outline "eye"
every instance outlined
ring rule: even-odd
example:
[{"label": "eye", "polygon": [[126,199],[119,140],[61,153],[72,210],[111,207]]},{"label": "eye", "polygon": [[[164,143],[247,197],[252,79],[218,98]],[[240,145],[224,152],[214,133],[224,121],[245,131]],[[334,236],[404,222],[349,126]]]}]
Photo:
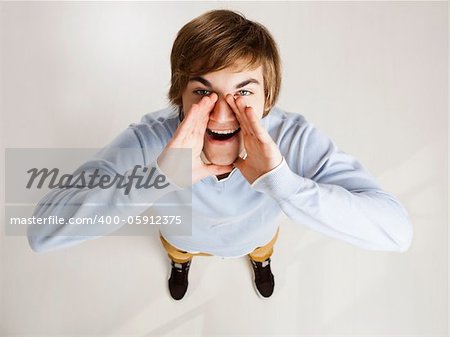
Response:
[{"label": "eye", "polygon": [[210,93],[210,91],[206,90],[195,90],[194,93],[199,95],[202,96],[209,95]]},{"label": "eye", "polygon": [[247,96],[252,94],[253,93],[247,90],[241,90],[238,92],[240,92],[242,96]]}]

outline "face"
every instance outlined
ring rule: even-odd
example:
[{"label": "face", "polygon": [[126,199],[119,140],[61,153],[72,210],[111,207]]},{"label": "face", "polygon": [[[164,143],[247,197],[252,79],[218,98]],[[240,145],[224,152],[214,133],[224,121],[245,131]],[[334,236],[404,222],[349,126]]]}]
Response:
[{"label": "face", "polygon": [[[214,92],[218,95],[218,99],[213,109],[210,114],[206,132],[204,138],[203,152],[209,161],[218,165],[228,165],[233,163],[243,149],[243,144],[241,132],[224,135],[222,134],[235,130],[239,128],[239,123],[233,111],[224,98],[230,93],[235,98],[242,97],[243,105],[251,106],[257,114],[259,118],[262,118],[264,107],[264,89],[262,65],[253,70],[238,70],[243,68],[243,61],[238,61],[234,66],[218,71],[205,74],[201,76],[191,77],[187,86],[182,95],[183,112],[188,112],[192,105],[199,102],[203,96],[208,95]],[[231,136],[233,137],[224,140],[222,139]]]}]

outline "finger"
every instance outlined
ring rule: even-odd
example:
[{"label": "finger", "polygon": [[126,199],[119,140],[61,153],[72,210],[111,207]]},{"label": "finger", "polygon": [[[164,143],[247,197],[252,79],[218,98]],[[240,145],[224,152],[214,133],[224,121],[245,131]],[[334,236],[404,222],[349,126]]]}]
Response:
[{"label": "finger", "polygon": [[240,129],[240,133],[244,136],[246,136],[248,134],[245,122],[241,119],[241,115],[235,113],[235,115],[238,121]]},{"label": "finger", "polygon": [[245,117],[247,122],[247,126],[250,133],[254,135],[262,141],[269,141],[270,136],[267,131],[262,125],[259,117],[251,106],[247,106],[245,102],[244,102],[242,98],[237,98],[236,103],[240,110]]},{"label": "finger", "polygon": [[245,101],[242,97],[238,97],[235,102],[241,112],[242,119],[244,119],[245,120],[248,132],[252,135],[255,136],[255,131],[254,131],[249,118],[247,111],[246,112],[247,105]]},{"label": "finger", "polygon": [[235,101],[236,104],[238,108],[241,113],[242,117],[242,119],[246,120],[247,124],[248,128],[250,123],[248,113],[245,111],[247,107],[248,106],[243,97],[238,97]]},{"label": "finger", "polygon": [[208,121],[209,119],[209,115],[216,102],[219,96],[215,93],[210,93],[212,94],[208,96],[204,96],[198,104],[198,111],[199,113],[197,115],[200,120],[204,120]]},{"label": "finger", "polygon": [[200,135],[204,135],[209,120],[209,116],[218,98],[218,94],[213,93],[209,96],[204,96],[200,102],[199,102],[196,114],[197,115],[197,119],[194,126],[194,133]]},{"label": "finger", "polygon": [[249,106],[244,109],[248,119],[249,124],[249,128],[256,137],[263,141],[267,141],[271,138],[266,129],[262,125],[260,120],[256,114],[253,108]]},{"label": "finger", "polygon": [[182,123],[184,122],[183,129],[185,132],[191,134],[196,132],[200,133],[204,133],[209,119],[209,113],[211,112],[212,108],[217,100],[217,94],[214,93],[209,96],[204,96],[199,102],[192,105],[187,113],[185,118]]},{"label": "finger", "polygon": [[192,104],[187,113],[184,120],[188,120],[188,123],[193,126],[200,120],[204,119],[205,115],[210,112],[212,107],[215,103],[217,99],[217,94],[213,93],[209,96],[204,96],[199,102]]},{"label": "finger", "polygon": [[240,111],[235,101],[234,97],[230,94],[226,95],[226,100],[228,104],[231,108],[237,117],[240,124],[241,129],[243,132],[243,134],[249,134],[249,129],[246,121],[243,115]]}]

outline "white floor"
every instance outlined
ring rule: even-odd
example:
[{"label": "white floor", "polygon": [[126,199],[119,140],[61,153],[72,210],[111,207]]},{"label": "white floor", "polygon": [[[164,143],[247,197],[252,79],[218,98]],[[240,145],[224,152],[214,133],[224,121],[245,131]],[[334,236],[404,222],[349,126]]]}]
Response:
[{"label": "white floor", "polygon": [[446,328],[446,296],[441,296],[447,285],[436,280],[443,279],[435,275],[434,281],[416,274],[417,262],[408,254],[365,251],[292,224],[287,219],[281,230],[273,258],[273,269],[276,279],[275,294],[268,300],[262,300],[256,295],[252,286],[252,272],[245,258],[228,260],[215,257],[198,257],[194,259],[190,274],[190,286],[184,299],[178,302],[171,299],[167,290],[168,260],[157,237],[109,237],[90,241],[69,249],[41,254],[32,253],[23,237],[3,237],[2,318],[0,336],[101,336],[360,336],[397,336],[403,333],[416,336],[443,336]]},{"label": "white floor", "polygon": [[[284,72],[279,107],[301,113],[332,137],[342,149],[354,155],[374,173],[386,190],[398,196],[410,213],[414,227],[413,245],[406,254],[366,251],[332,239],[287,221],[283,225],[273,258],[273,269],[276,279],[275,293],[270,300],[262,301],[254,294],[250,269],[245,259],[225,260],[209,257],[197,257],[192,264],[189,291],[181,302],[172,301],[167,290],[168,261],[157,237],[109,237],[91,241],[69,249],[42,254],[32,252],[25,237],[4,236],[4,230],[0,230],[0,337],[146,337],[150,336],[259,337],[307,336],[322,337],[448,337],[448,97],[448,3],[444,1],[358,1],[238,2],[232,1],[83,3],[79,2],[0,2],[1,133],[0,146],[12,148],[100,148],[132,122],[137,122],[144,114],[164,107],[170,76],[168,57],[175,34],[186,22],[210,9],[219,8],[235,9],[268,28],[279,44]],[[0,186],[5,187],[4,159],[0,154]],[[4,219],[4,198],[8,193],[0,193],[0,219]]]}]

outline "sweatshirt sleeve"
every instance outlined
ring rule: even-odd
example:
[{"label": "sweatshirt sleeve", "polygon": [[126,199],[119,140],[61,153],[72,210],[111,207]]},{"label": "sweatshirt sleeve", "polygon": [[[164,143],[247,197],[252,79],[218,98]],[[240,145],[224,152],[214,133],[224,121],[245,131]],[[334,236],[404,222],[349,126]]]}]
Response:
[{"label": "sweatshirt sleeve", "polygon": [[[71,246],[112,233],[124,225],[127,217],[139,215],[165,194],[182,189],[165,178],[163,188],[148,187],[136,188],[131,188],[127,194],[124,187],[118,183],[108,187],[95,186],[101,178],[96,178],[93,185],[81,187],[58,187],[49,191],[37,205],[32,216],[39,218],[47,218],[51,216],[56,216],[65,220],[65,224],[32,224],[27,226],[27,236],[30,247],[37,252],[43,252]],[[142,141],[138,131],[132,125],[121,133],[109,144],[95,154],[91,159],[84,163],[73,173],[74,178],[83,173],[85,177],[95,172],[97,177],[106,176],[114,177],[120,175],[125,176],[124,183],[134,174],[142,176],[144,181],[152,174],[150,178],[164,175],[156,163],[156,155],[151,155],[151,150],[142,148]],[[70,223],[69,219],[80,218],[93,220],[103,216],[111,219],[115,217],[122,221],[97,221],[90,225]],[[153,153],[158,154],[157,146],[155,146]]]},{"label": "sweatshirt sleeve", "polygon": [[352,156],[338,149],[333,141],[311,123],[307,122],[305,127],[297,130],[291,141],[280,165],[253,182],[252,187],[259,192],[266,193],[275,199],[284,213],[296,223],[305,225],[328,236],[345,241],[361,248],[372,250],[405,252],[410,247],[413,235],[413,228],[406,210],[396,198],[382,189],[371,174]]}]

